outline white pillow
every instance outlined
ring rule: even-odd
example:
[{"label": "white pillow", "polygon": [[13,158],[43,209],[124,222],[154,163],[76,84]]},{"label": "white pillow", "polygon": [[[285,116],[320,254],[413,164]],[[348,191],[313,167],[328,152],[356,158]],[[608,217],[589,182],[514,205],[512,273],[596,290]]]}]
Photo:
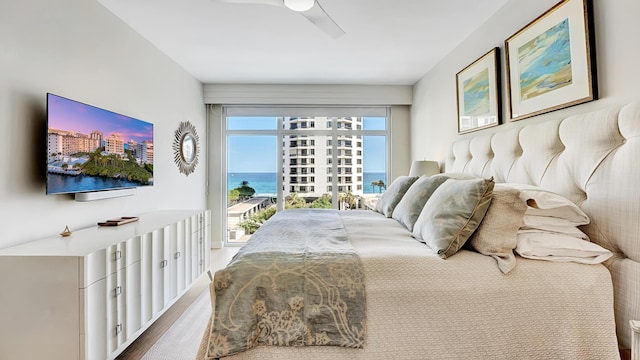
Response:
[{"label": "white pillow", "polygon": [[546,216],[530,215],[529,209],[532,207],[527,206],[527,212],[526,210],[522,220],[525,226],[530,227],[536,228],[553,227],[566,227],[573,226],[586,225],[581,222],[577,222],[557,217],[550,216]]},{"label": "white pillow", "polygon": [[533,185],[512,183],[504,183],[499,186],[506,186],[515,188],[520,190],[521,198],[527,203],[528,207],[524,217],[530,216],[547,217],[563,219],[575,226],[589,224],[589,217],[574,203],[562,196],[553,192],[543,189]]},{"label": "white pillow", "polygon": [[588,241],[590,241],[589,237],[583,232],[575,226],[559,226],[557,227],[546,227],[545,229],[535,228],[522,227],[519,229],[519,233],[537,233],[541,232],[545,233],[549,232],[550,233],[556,233],[581,239]]},{"label": "white pillow", "polygon": [[556,233],[534,232],[518,232],[518,243],[515,250],[519,255],[525,258],[562,262],[574,262],[586,264],[597,264],[603,262],[611,257],[612,253],[608,250],[596,244],[567,235]]}]

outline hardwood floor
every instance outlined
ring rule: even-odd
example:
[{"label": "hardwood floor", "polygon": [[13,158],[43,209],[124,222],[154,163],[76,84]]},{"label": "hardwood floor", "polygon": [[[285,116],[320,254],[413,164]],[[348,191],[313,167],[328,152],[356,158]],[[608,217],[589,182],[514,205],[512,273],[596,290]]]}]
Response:
[{"label": "hardwood floor", "polygon": [[629,349],[623,349],[625,350],[620,350],[621,360],[631,360],[631,350]]},{"label": "hardwood floor", "polygon": [[[189,307],[200,294],[204,291],[208,291],[209,277],[205,274],[195,281],[191,288],[172,306],[127,348],[115,359],[120,360],[140,360],[144,355],[160,338]],[[211,269],[212,273],[224,267],[231,259],[239,249],[239,247],[228,247],[220,249],[211,249]]]}]

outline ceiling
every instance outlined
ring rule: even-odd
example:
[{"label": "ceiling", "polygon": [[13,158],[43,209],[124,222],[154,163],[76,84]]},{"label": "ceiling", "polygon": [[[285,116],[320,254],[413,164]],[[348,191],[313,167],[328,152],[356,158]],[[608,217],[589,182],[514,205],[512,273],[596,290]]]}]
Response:
[{"label": "ceiling", "polygon": [[286,8],[272,5],[227,3],[211,0],[97,0],[204,84],[340,84],[363,85],[412,85],[509,0],[319,0],[325,10],[344,31],[345,35],[335,39],[322,32],[303,16]]}]

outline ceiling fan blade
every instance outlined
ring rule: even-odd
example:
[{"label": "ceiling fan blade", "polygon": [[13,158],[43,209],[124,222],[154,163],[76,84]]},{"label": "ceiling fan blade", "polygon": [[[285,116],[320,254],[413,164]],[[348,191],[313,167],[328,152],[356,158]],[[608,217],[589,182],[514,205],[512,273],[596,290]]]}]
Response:
[{"label": "ceiling fan blade", "polygon": [[334,21],[322,7],[320,3],[316,0],[314,6],[310,9],[306,11],[299,13],[302,15],[315,25],[321,30],[333,38],[337,38],[345,34],[344,30]]},{"label": "ceiling fan blade", "polygon": [[211,0],[214,2],[226,3],[239,4],[250,4],[267,5],[271,5],[275,6],[284,7],[283,1],[281,0]]},{"label": "ceiling fan blade", "polygon": [[[345,34],[344,30],[333,20],[323,8],[320,3],[316,0],[313,7],[306,11],[298,12],[332,38],[337,38]],[[243,4],[273,5],[274,6],[285,7],[283,0],[212,0],[211,1],[220,3]]]}]

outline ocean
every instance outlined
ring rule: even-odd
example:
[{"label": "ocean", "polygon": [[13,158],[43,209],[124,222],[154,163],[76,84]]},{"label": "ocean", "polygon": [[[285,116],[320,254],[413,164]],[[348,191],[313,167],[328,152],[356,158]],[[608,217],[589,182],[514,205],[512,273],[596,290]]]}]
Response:
[{"label": "ocean", "polygon": [[[276,193],[277,185],[277,173],[254,173],[242,172],[240,173],[228,173],[227,180],[228,190],[234,189],[240,186],[242,181],[247,181],[249,186],[255,190],[257,195],[274,194]],[[371,182],[381,180],[385,181],[387,175],[383,172],[374,172],[366,173],[363,174],[363,190],[365,194],[378,193],[380,188],[371,186]]]}]

